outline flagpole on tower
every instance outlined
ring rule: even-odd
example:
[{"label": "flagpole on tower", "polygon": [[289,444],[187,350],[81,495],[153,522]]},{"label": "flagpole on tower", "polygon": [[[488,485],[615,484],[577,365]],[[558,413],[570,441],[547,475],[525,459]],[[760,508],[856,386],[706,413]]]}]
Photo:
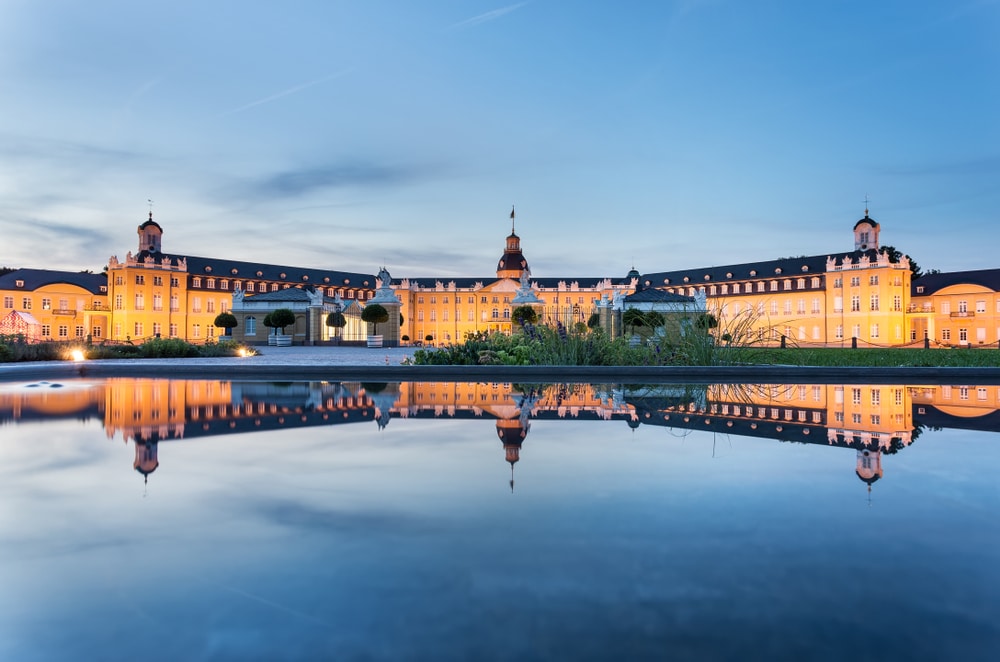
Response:
[{"label": "flagpole on tower", "polygon": [[510,218],[512,223],[512,227],[511,232],[513,234],[515,233],[514,224],[515,216],[515,212],[514,205],[512,205],[512,209],[510,214]]}]

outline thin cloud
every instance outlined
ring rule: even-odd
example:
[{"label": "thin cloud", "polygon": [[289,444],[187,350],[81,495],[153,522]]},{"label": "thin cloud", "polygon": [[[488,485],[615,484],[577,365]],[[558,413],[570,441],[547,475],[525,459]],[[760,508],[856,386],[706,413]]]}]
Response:
[{"label": "thin cloud", "polygon": [[522,2],[492,10],[454,24],[447,28],[448,31],[460,30],[480,25],[499,18],[524,6],[528,2]]},{"label": "thin cloud", "polygon": [[217,118],[227,117],[270,102],[289,96],[316,85],[347,75],[351,70],[345,70],[327,76],[300,84],[271,95],[251,102],[244,105],[217,115]]}]

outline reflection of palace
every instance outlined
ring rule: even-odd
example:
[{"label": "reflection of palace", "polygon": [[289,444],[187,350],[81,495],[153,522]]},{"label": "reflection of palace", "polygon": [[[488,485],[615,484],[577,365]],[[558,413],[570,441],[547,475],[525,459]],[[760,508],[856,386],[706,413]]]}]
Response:
[{"label": "reflection of palace", "polygon": [[858,477],[870,485],[882,476],[882,456],[906,448],[924,427],[1000,430],[1000,387],[969,385],[906,386],[898,385],[747,385],[680,386],[676,385],[598,387],[591,385],[518,386],[507,383],[347,383],[301,382],[280,383],[116,378],[103,381],[5,385],[0,392],[0,424],[67,418],[101,420],[109,439],[119,437],[135,444],[134,468],[146,477],[158,468],[158,442],[247,432],[372,421],[383,428],[394,418],[461,418],[494,420],[497,435],[513,472],[533,420],[561,420],[626,421],[632,428],[647,425],[851,448],[856,451]]}]

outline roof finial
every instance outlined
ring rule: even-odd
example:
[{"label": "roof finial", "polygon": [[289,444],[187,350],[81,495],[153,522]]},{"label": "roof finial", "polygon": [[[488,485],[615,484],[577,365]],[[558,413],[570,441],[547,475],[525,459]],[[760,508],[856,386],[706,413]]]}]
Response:
[{"label": "roof finial", "polygon": [[147,202],[149,206],[149,220],[152,221],[153,219],[153,215],[152,210],[153,202],[151,199],[147,199]]},{"label": "roof finial", "polygon": [[870,201],[869,196],[866,192],[865,199],[865,217],[867,218],[869,215],[869,203]]},{"label": "roof finial", "polygon": [[512,205],[512,209],[510,214],[510,218],[512,222],[512,226],[511,233],[514,234],[515,232],[515,226],[514,222],[515,218],[515,209],[513,203]]}]

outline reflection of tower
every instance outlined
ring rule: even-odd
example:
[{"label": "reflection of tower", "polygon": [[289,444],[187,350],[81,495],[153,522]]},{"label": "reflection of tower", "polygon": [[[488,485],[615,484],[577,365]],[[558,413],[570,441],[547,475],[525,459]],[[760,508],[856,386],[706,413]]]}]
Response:
[{"label": "reflection of tower", "polygon": [[157,449],[157,441],[145,441],[135,440],[134,443],[136,454],[134,464],[134,469],[144,476],[144,483],[148,481],[148,476],[158,468]]},{"label": "reflection of tower", "polygon": [[497,419],[496,426],[498,436],[502,442],[505,453],[505,459],[511,464],[511,473],[510,486],[513,493],[514,483],[513,472],[515,463],[519,462],[519,453],[523,442],[530,428],[530,424],[527,420],[523,421],[519,418],[513,419]]},{"label": "reflection of tower", "polygon": [[882,477],[883,473],[881,465],[881,451],[858,450],[857,455],[857,461],[856,474],[863,482],[867,483],[870,494],[872,484]]},{"label": "reflection of tower", "polygon": [[498,436],[502,442],[505,452],[505,459],[511,464],[511,478],[509,482],[512,493],[514,488],[514,465],[519,459],[520,448],[530,429],[530,416],[533,407],[538,398],[537,390],[533,387],[526,392],[521,394],[518,404],[519,414],[517,418],[505,419],[498,419],[496,425]]}]

